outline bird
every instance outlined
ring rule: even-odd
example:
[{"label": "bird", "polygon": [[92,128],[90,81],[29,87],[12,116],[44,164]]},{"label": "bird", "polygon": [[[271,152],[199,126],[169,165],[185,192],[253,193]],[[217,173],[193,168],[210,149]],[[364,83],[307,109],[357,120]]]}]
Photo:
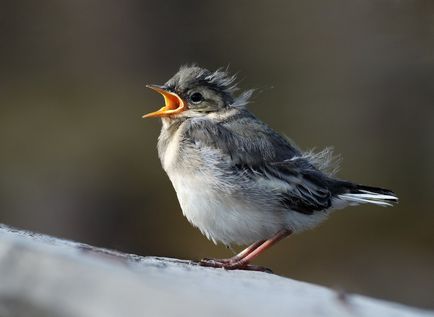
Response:
[{"label": "bird", "polygon": [[244,250],[230,258],[223,259],[205,258],[198,262],[203,266],[231,270],[235,269],[265,271],[270,269],[251,264],[252,260],[279,241],[291,235],[314,227],[326,220],[333,211],[349,206],[367,203],[385,207],[398,203],[398,197],[393,191],[382,188],[362,185],[337,178],[333,172],[334,157],[330,148],[317,152],[300,150],[290,139],[281,135],[257,118],[247,107],[254,90],[239,91],[236,75],[230,74],[228,70],[221,68],[214,71],[193,64],[181,66],[178,72],[163,85],[146,85],[163,96],[165,105],[159,110],[146,114],[142,118],[161,118],[162,124],[157,147],[160,161],[174,188],[183,214],[193,226],[215,244],[220,243],[228,247],[236,246],[247,246]]}]

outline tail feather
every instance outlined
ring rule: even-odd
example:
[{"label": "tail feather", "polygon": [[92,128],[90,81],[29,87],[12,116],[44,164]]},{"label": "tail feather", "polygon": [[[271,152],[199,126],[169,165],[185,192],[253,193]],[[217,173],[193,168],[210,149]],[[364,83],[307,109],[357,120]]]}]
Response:
[{"label": "tail feather", "polygon": [[395,203],[398,203],[398,199],[397,195],[393,192],[389,190],[381,188],[360,185],[356,185],[355,187],[350,189],[348,192],[338,195],[338,198],[347,202],[351,205],[355,205],[364,203],[368,203],[386,207],[391,206]]}]

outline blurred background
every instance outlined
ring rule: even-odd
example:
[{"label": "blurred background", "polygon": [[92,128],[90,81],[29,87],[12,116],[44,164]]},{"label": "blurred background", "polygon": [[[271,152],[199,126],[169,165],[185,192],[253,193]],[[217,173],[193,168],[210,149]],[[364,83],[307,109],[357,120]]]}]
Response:
[{"label": "blurred background", "polygon": [[160,129],[160,120],[141,120],[141,115],[162,106],[162,97],[144,88],[145,83],[161,84],[171,77],[182,64],[195,62],[210,69],[229,65],[230,70],[239,74],[241,87],[258,89],[249,108],[275,129],[291,137],[302,149],[321,148],[331,145],[345,158],[338,177],[393,189],[402,200],[397,207],[385,209],[371,206],[355,207],[335,214],[317,229],[287,239],[259,258],[256,263],[270,267],[279,274],[344,290],[434,309],[434,164],[434,1],[369,0],[245,1],[184,1],[45,0],[41,1],[0,1],[0,223],[132,253],[194,259],[231,256],[231,251],[207,241],[182,215],[173,189],[158,160],[156,144]]}]

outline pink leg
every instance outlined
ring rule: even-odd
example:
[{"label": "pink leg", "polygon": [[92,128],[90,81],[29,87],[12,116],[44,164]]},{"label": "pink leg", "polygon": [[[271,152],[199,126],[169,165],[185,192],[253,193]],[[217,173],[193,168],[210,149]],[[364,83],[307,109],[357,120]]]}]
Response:
[{"label": "pink leg", "polygon": [[268,240],[261,244],[261,245],[244,257],[236,262],[230,263],[223,266],[224,268],[229,270],[238,269],[242,269],[246,267],[248,267],[250,261],[257,257],[259,255],[266,250],[281,240],[288,236],[292,233],[290,230],[284,229],[280,231],[274,236],[274,237]]},{"label": "pink leg", "polygon": [[200,261],[199,264],[203,266],[214,267],[223,267],[224,264],[234,263],[239,261],[252,252],[257,248],[263,243],[267,240],[261,240],[254,243],[236,255],[230,258],[224,259],[211,259],[205,258]]},{"label": "pink leg", "polygon": [[248,270],[265,271],[269,271],[271,270],[259,266],[249,265],[249,262],[255,258],[267,249],[279,241],[293,233],[289,230],[283,229],[270,239],[265,241],[263,240],[256,242],[235,256],[229,259],[216,260],[210,259],[205,259],[201,260],[199,264],[203,266],[219,268],[224,268],[229,270],[238,269]]},{"label": "pink leg", "polygon": [[264,243],[267,240],[261,240],[254,243],[230,259],[233,260],[230,262],[238,261],[242,259],[246,256],[248,255]]}]

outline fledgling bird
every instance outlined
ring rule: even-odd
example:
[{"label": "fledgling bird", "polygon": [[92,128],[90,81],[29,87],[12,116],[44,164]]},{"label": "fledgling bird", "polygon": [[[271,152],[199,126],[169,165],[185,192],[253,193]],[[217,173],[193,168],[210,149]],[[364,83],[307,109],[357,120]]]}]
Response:
[{"label": "fledgling bird", "polygon": [[158,152],[160,160],[174,187],[183,213],[189,221],[214,243],[220,242],[227,246],[236,245],[251,245],[230,259],[202,259],[200,265],[230,269],[262,270],[262,268],[250,264],[251,260],[280,240],[290,235],[318,225],[334,210],[350,205],[368,203],[388,207],[399,200],[391,190],[361,185],[335,178],[324,170],[331,153],[325,151],[315,154],[311,152],[303,153],[285,138],[273,130],[247,110],[246,106],[252,94],[251,90],[237,95],[236,77],[222,70],[212,72],[194,65],[182,67],[164,86],[147,86],[163,95],[166,104],[160,110],[144,115],[143,118],[162,117],[162,128],[158,143]]}]

